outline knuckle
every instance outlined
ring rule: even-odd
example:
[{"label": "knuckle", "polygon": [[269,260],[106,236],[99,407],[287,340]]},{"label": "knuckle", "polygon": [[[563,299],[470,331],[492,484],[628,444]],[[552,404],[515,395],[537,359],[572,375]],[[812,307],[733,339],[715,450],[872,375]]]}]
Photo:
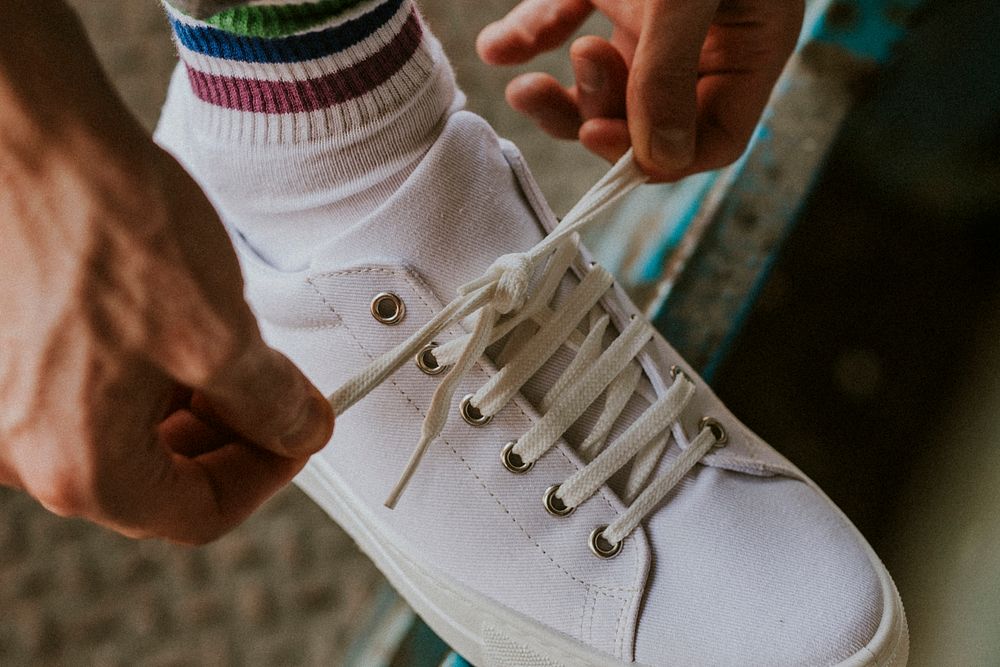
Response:
[{"label": "knuckle", "polygon": [[78,474],[68,471],[58,470],[32,481],[28,488],[29,493],[44,507],[51,512],[62,517],[77,517],[89,514],[92,507],[92,494],[88,484],[83,481]]},{"label": "knuckle", "polygon": [[681,52],[662,55],[659,59],[646,61],[641,60],[635,63],[632,74],[635,84],[644,89],[649,93],[666,88],[675,93],[678,88],[690,88],[692,91],[698,80],[698,73],[701,56],[698,52],[692,54]]},{"label": "knuckle", "polygon": [[177,317],[170,315],[170,322],[166,329],[170,335],[156,335],[150,344],[153,352],[152,356],[160,361],[175,378],[195,386],[203,386],[225,371],[228,366],[245,356],[259,345],[260,339],[259,331],[249,313],[237,308],[238,312],[221,312],[216,308],[203,304],[198,309],[197,317]]},{"label": "knuckle", "polygon": [[203,337],[197,345],[185,345],[180,349],[174,350],[172,355],[176,361],[178,373],[184,380],[196,386],[202,386],[210,384],[234,362],[244,355],[246,346],[241,342],[241,337],[232,331],[218,331],[213,336]]}]

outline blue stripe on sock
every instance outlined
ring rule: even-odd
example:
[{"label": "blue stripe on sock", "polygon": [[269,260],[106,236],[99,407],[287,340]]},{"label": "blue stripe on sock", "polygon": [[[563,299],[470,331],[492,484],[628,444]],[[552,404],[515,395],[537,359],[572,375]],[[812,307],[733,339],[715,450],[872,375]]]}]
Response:
[{"label": "blue stripe on sock", "polygon": [[270,63],[285,63],[305,61],[328,56],[345,50],[369,37],[391,19],[405,0],[389,0],[368,13],[327,29],[274,39],[237,35],[207,26],[191,26],[171,17],[171,24],[179,42],[192,51],[217,58],[247,62]]}]

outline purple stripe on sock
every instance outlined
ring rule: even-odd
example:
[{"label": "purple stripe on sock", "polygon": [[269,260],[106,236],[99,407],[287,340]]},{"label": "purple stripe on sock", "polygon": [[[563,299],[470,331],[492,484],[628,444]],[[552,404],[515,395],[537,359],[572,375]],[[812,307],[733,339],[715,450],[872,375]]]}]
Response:
[{"label": "purple stripe on sock", "polygon": [[298,81],[270,81],[214,75],[197,70],[188,65],[187,71],[195,96],[211,104],[235,110],[271,114],[281,114],[313,111],[340,104],[364,95],[389,79],[409,61],[421,42],[422,27],[412,11],[399,33],[380,50],[355,64],[317,78]]}]

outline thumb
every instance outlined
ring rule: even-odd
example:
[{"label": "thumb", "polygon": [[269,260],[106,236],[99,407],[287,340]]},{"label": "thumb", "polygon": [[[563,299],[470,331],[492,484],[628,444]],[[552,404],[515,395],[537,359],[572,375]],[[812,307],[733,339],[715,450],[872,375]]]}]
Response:
[{"label": "thumb", "polygon": [[697,107],[696,91],[701,50],[718,5],[717,0],[655,0],[646,4],[643,25],[633,61],[628,90],[628,124],[638,162],[651,176],[665,178],[689,165],[695,154]]},{"label": "thumb", "polygon": [[196,388],[191,402],[192,411],[202,418],[224,425],[258,446],[283,456],[299,457],[312,454],[324,447],[332,434],[334,415],[328,401],[287,357],[267,346],[259,336],[239,355],[230,361],[202,386]]}]

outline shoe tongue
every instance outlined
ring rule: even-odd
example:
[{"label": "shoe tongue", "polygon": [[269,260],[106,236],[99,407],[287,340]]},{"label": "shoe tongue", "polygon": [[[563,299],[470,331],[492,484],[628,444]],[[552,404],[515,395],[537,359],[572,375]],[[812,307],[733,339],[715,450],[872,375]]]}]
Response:
[{"label": "shoe tongue", "polygon": [[[331,241],[317,254],[315,265],[327,270],[332,266],[355,266],[361,257],[365,263],[401,263],[415,269],[443,304],[454,298],[459,287],[483,275],[499,256],[528,250],[544,238],[546,232],[524,194],[491,127],[479,117],[464,111],[451,116],[438,140],[406,182],[377,209]],[[564,346],[522,387],[522,395],[536,408],[573,358],[573,352]],[[563,436],[574,449],[586,438],[599,416],[604,401],[600,397]],[[629,403],[609,437],[610,442],[649,405],[637,394]],[[552,304],[557,305],[578,280],[568,273]]]},{"label": "shoe tongue", "polygon": [[340,234],[319,251],[313,263],[317,267],[356,265],[360,258],[369,263],[403,263],[417,270],[434,293],[445,303],[455,297],[459,287],[481,276],[500,255],[528,250],[544,238],[545,232],[526,201],[505,157],[495,134],[485,121],[471,113],[459,112],[450,117],[441,135],[404,184],[373,212]]}]

